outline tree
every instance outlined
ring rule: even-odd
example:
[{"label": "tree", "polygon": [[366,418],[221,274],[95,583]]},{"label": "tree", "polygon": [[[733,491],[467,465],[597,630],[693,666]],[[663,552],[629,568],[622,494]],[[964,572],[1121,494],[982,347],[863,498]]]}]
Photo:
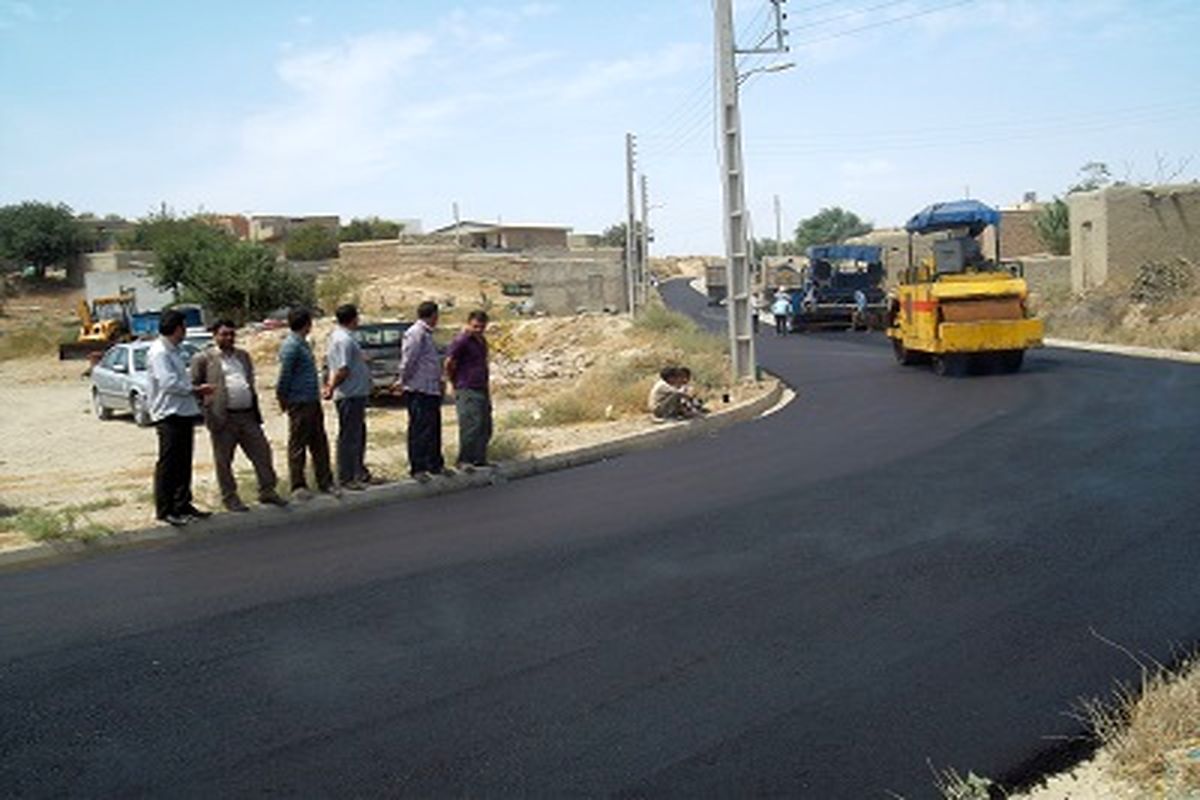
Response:
[{"label": "tree", "polygon": [[822,208],[816,215],[800,221],[795,230],[795,244],[801,250],[812,245],[843,242],[849,238],[870,232],[873,228],[872,224],[861,219],[854,213],[838,207]]},{"label": "tree", "polygon": [[278,262],[275,251],[266,245],[238,241],[228,238],[215,247],[208,247],[197,252],[189,262],[183,281],[186,297],[200,303],[219,316],[229,316],[239,323],[258,318],[283,306],[310,305],[314,302],[311,283]]},{"label": "tree", "polygon": [[401,223],[382,219],[376,216],[365,218],[354,218],[346,225],[341,227],[339,234],[340,242],[352,242],[397,239],[405,227]]},{"label": "tree", "polygon": [[1113,181],[1110,171],[1105,162],[1091,161],[1083,165],[1079,170],[1080,181],[1069,188],[1068,193],[1072,193],[1092,191],[1111,185]]},{"label": "tree", "polygon": [[608,226],[600,235],[598,244],[601,246],[612,247],[624,247],[626,242],[626,230],[627,226],[625,222],[621,222]]},{"label": "tree", "polygon": [[196,261],[206,252],[225,249],[234,242],[233,237],[223,229],[218,228],[199,217],[180,219],[164,213],[141,219],[133,230],[119,238],[119,244],[126,249],[154,251],[157,260],[152,270],[153,277],[161,287],[178,290],[188,285],[189,276]]},{"label": "tree", "polygon": [[1034,217],[1034,228],[1039,239],[1053,255],[1068,255],[1070,251],[1070,237],[1069,214],[1067,203],[1056,196],[1053,201],[1045,205]]},{"label": "tree", "polygon": [[765,256],[776,256],[777,250],[781,250],[784,256],[793,256],[802,254],[802,248],[797,245],[794,241],[783,241],[781,247],[777,247],[776,240],[769,238],[762,238],[753,240],[753,247],[754,257],[756,261],[760,261]]},{"label": "tree", "polygon": [[284,247],[285,254],[288,259],[298,261],[317,261],[337,257],[338,253],[338,239],[336,234],[328,228],[318,223],[310,222],[288,233]]},{"label": "tree", "polygon": [[56,205],[40,202],[28,201],[18,204],[0,207],[0,258],[14,261],[19,266],[29,265],[35,267],[37,278],[43,278],[47,268],[62,263],[87,249],[91,241],[87,229],[76,220],[71,209],[63,204]]}]

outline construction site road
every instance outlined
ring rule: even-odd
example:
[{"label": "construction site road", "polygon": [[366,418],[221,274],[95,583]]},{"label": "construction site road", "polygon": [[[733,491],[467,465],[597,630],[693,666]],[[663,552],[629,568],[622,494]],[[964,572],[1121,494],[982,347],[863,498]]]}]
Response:
[{"label": "construction site road", "polygon": [[[799,399],[772,415],[672,447],[466,493],[386,507],[297,527],[181,541],[0,575],[0,785],[8,796],[577,796],[781,795],[816,798],[931,797],[934,769],[952,767],[1010,780],[1045,767],[1082,725],[1069,716],[1079,697],[1104,694],[1139,668],[1122,649],[1163,660],[1200,637],[1195,568],[1200,561],[1200,366],[1052,349],[1031,353],[1021,374],[950,380],[896,365],[882,336],[856,333],[775,337],[764,327],[758,341],[761,362],[796,388]],[[724,317],[680,281],[662,288],[669,302],[721,327]]]}]

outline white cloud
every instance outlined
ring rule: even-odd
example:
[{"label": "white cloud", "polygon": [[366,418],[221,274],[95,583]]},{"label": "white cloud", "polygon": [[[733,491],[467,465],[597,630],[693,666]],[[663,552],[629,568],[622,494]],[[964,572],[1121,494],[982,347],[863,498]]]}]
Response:
[{"label": "white cloud", "polygon": [[701,65],[707,53],[706,48],[693,44],[673,44],[656,54],[590,63],[581,74],[569,80],[560,89],[561,96],[568,100],[579,100],[588,98],[634,82],[644,82],[676,75]]},{"label": "white cloud", "polygon": [[300,15],[294,19],[294,24],[300,27],[311,27],[315,21],[311,15]]},{"label": "white cloud", "polygon": [[519,10],[521,15],[528,18],[549,16],[558,12],[558,8],[557,4],[544,2],[530,2],[521,6]]},{"label": "white cloud", "polygon": [[278,64],[277,73],[283,81],[302,93],[320,97],[333,97],[355,102],[365,94],[391,86],[396,79],[410,72],[416,60],[430,52],[433,46],[433,39],[423,34],[380,32],[349,39],[340,45],[288,57]]}]

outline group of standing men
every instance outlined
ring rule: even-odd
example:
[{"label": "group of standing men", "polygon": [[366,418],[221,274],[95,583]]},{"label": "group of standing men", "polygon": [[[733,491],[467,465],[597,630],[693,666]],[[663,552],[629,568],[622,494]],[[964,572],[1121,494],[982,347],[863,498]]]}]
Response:
[{"label": "group of standing men", "polygon": [[[254,467],[260,503],[287,505],[278,492],[270,445],[262,429],[263,418],[255,386],[254,369],[250,354],[236,346],[236,324],[224,319],[212,326],[213,345],[187,362],[181,344],[186,335],[186,321],[181,313],[169,310],[160,319],[160,335],[148,351],[148,405],[158,434],[159,452],[153,483],[157,518],[176,527],[211,515],[194,506],[191,490],[194,430],[201,418],[209,431],[218,485],[224,506],[231,511],[249,510],[240,497],[231,462],[239,446]],[[282,344],[275,398],[288,417],[288,475],[293,500],[311,499],[306,476],[307,459],[311,456],[318,492],[338,496],[343,491],[361,491],[374,481],[365,463],[367,434],[366,410],[373,383],[369,365],[354,333],[360,323],[356,306],[346,304],[336,310],[337,326],[329,338],[326,357],[327,379],[322,382],[308,338],[314,325],[310,310],[295,308],[288,314],[289,333]],[[424,483],[436,475],[451,475],[442,455],[441,409],[448,381],[453,386],[459,422],[459,467],[466,471],[488,466],[487,449],[492,433],[486,312],[474,311],[443,357],[434,343],[433,333],[438,323],[438,305],[427,301],[417,308],[417,320],[404,335],[399,373],[390,391],[403,399],[409,412],[408,454],[411,477]],[[322,400],[333,402],[337,411],[336,482],[331,464]]]}]

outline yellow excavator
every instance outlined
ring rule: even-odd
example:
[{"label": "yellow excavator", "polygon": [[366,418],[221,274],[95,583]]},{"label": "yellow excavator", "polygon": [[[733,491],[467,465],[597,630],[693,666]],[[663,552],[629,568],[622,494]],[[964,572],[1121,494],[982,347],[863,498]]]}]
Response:
[{"label": "yellow excavator", "polygon": [[94,353],[101,353],[114,343],[127,340],[130,334],[130,321],[136,307],[134,294],[120,294],[95,298],[90,305],[83,298],[78,301],[77,310],[80,326],[76,341],[60,345],[59,354],[60,360],[85,358]]},{"label": "yellow excavator", "polygon": [[[905,227],[909,234],[908,265],[890,299],[887,335],[891,338],[896,359],[902,365],[930,362],[938,375],[957,375],[980,368],[1016,373],[1021,367],[1026,349],[1042,346],[1044,323],[1030,315],[1027,307],[1028,287],[1022,276],[1001,264],[999,238],[1000,212],[978,201],[964,200],[931,205],[910,219]],[[942,235],[931,243],[932,255],[914,264],[913,235]],[[990,225],[997,231],[994,257],[985,257],[976,238]]]}]

